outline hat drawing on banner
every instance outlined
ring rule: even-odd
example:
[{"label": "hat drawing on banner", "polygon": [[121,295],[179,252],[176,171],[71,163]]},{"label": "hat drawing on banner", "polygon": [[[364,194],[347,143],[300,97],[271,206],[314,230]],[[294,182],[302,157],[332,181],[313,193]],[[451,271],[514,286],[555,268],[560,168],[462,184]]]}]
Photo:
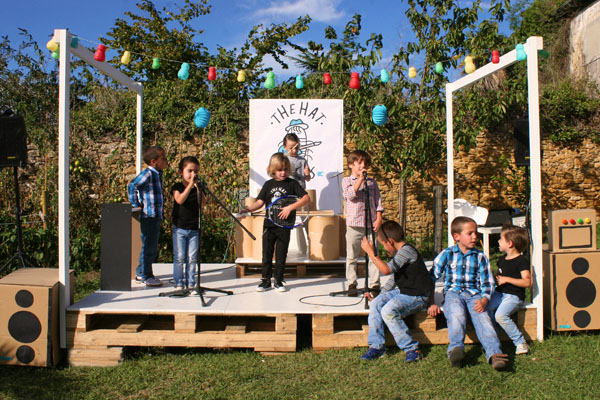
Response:
[{"label": "hat drawing on banner", "polygon": [[305,123],[300,119],[295,119],[290,122],[290,124],[285,129],[286,133],[305,133],[305,130],[308,129],[308,125]]}]

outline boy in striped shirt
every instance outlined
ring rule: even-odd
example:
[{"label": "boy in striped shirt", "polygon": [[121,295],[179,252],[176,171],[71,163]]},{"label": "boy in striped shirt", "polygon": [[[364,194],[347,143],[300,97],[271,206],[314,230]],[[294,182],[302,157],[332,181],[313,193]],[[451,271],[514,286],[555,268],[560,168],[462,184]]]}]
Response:
[{"label": "boy in striped shirt", "polygon": [[[495,285],[494,280],[487,257],[479,250],[475,248],[477,240],[477,226],[475,220],[460,215],[451,222],[451,233],[456,243],[451,247],[445,249],[435,258],[432,271],[435,281],[444,275],[444,313],[447,321],[449,342],[448,355],[452,367],[461,367],[464,356],[464,343],[467,321],[467,313],[469,313],[478,338],[484,348],[487,360],[497,370],[505,369],[508,364],[508,356],[502,353],[499,340],[490,317],[486,309]],[[428,310],[429,315],[434,316],[440,313],[438,305],[432,304]]]}]

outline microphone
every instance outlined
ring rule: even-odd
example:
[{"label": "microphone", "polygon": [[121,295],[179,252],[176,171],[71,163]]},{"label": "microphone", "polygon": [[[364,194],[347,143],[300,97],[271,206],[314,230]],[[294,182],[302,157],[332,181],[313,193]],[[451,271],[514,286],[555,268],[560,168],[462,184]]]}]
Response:
[{"label": "microphone", "polygon": [[366,180],[367,176],[367,172],[365,169],[363,172],[363,176]]}]

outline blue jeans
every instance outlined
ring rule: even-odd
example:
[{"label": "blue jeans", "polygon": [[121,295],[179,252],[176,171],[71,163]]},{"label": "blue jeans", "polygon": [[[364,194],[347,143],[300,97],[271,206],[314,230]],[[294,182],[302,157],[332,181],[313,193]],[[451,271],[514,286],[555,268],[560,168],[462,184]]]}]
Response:
[{"label": "blue jeans", "polygon": [[[199,230],[190,230],[174,227],[173,228],[173,249],[174,253],[173,276],[174,282],[176,286],[195,287],[195,272],[196,270],[199,240]],[[185,266],[185,274],[184,271],[184,264]]]},{"label": "blue jeans", "polygon": [[388,328],[398,346],[406,352],[418,349],[419,343],[410,334],[409,329],[402,319],[418,311],[426,309],[428,302],[428,296],[413,296],[401,294],[400,289],[396,288],[387,292],[381,292],[371,303],[368,321],[369,326],[368,339],[368,343],[370,347],[381,349],[385,347],[385,340],[384,323]]},{"label": "blue jeans", "polygon": [[504,330],[515,346],[526,342],[522,334],[510,316],[523,306],[523,301],[516,295],[495,291],[492,296],[487,308],[487,310],[492,320],[494,321]]},{"label": "blue jeans", "polygon": [[464,341],[466,333],[467,319],[467,311],[469,314],[478,338],[484,349],[488,362],[492,355],[502,353],[499,340],[489,314],[485,310],[481,313],[474,311],[475,301],[481,299],[480,294],[472,295],[466,290],[459,293],[452,291],[445,291],[445,297],[443,305],[448,327],[448,336],[449,340],[448,355],[452,349],[459,347],[464,348]]},{"label": "blue jeans", "polygon": [[161,222],[162,222],[161,218],[142,217],[140,219],[140,223],[142,247],[140,254],[139,261],[136,271],[137,276],[141,277],[143,281],[150,278],[154,277],[152,267],[152,263],[156,261],[158,253],[158,246],[160,234]]}]

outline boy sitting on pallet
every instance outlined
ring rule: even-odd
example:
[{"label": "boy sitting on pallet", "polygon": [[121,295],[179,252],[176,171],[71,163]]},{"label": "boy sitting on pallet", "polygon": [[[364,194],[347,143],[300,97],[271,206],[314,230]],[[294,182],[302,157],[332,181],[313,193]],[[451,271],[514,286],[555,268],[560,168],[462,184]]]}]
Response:
[{"label": "boy sitting on pallet", "polygon": [[414,362],[424,358],[419,350],[419,343],[413,339],[403,318],[422,310],[426,309],[433,291],[433,282],[419,253],[413,246],[405,242],[403,229],[399,224],[393,221],[384,222],[377,233],[377,240],[393,258],[387,263],[374,254],[373,245],[365,236],[361,243],[361,247],[368,255],[382,275],[394,274],[393,279],[389,279],[379,295],[372,300],[368,320],[369,327],[368,338],[369,350],[360,358],[364,360],[372,360],[382,357],[385,353],[385,340],[384,323],[388,328],[398,346],[405,351],[405,362]]}]

